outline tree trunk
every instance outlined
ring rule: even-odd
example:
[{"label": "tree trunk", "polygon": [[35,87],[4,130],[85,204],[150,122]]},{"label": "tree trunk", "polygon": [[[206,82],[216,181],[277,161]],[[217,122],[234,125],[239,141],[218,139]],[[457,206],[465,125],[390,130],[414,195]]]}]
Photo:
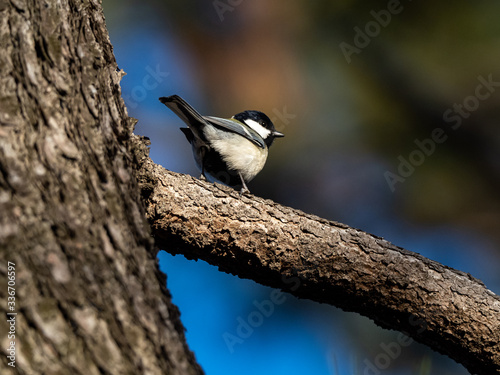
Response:
[{"label": "tree trunk", "polygon": [[178,310],[171,302],[166,283],[155,262],[155,252],[135,177],[135,161],[132,156],[130,139],[135,121],[127,116],[119,85],[123,73],[118,70],[106,28],[100,2],[93,0],[0,0],[0,310],[5,318],[0,320],[2,374],[198,374],[203,373],[187,346]]}]

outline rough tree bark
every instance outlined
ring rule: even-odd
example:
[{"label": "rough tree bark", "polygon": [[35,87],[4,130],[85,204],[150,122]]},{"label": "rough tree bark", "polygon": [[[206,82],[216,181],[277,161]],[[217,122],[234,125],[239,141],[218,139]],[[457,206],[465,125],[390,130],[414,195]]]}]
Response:
[{"label": "rough tree bark", "polygon": [[[123,72],[118,71],[106,28],[100,2],[92,0],[0,0],[0,309],[2,316],[0,322],[1,374],[202,374],[201,370],[187,346],[178,310],[171,302],[166,283],[155,262],[155,252],[135,176],[135,162],[132,156],[130,138],[135,123],[126,113],[119,86]],[[15,289],[15,302],[7,305],[8,262],[15,267]],[[5,317],[7,312],[18,313],[7,318],[15,317],[15,339],[8,339],[11,326]],[[15,350],[15,363],[9,357],[13,341]]]},{"label": "rough tree bark", "polygon": [[453,269],[396,246],[383,239],[339,223],[330,221],[259,198],[241,196],[234,190],[170,172],[152,162],[144,146],[137,158],[142,165],[140,182],[147,205],[147,212],[157,244],[172,253],[181,253],[190,259],[202,259],[224,271],[273,287],[285,290],[296,296],[334,305],[348,311],[355,311],[372,319],[382,327],[403,331],[415,339],[463,364],[472,373],[491,375],[500,373],[500,298],[469,274]]}]

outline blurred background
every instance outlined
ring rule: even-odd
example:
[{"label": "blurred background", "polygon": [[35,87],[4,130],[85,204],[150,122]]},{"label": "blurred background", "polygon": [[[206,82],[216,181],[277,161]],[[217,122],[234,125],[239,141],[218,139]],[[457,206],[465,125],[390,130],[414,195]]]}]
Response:
[{"label": "blurred background", "polygon": [[[184,125],[157,98],[178,93],[203,114],[228,117],[248,108],[264,111],[286,137],[274,142],[266,167],[249,185],[251,193],[370,232],[408,249],[478,277],[493,291],[500,295],[500,130],[500,2],[459,0],[450,5],[427,1],[345,1],[185,0],[104,0],[105,16],[119,67],[128,73],[120,85],[130,115],[139,120],[135,133],[152,138],[151,159],[170,170],[198,176],[189,145],[178,128]],[[159,253],[160,267],[168,276],[167,284],[181,312],[189,346],[208,375],[233,374],[468,374],[462,366],[414,341],[389,354],[385,348],[399,342],[399,333],[378,328],[367,318],[284,294],[273,302],[272,311],[264,316],[257,307],[273,299],[272,289],[222,273],[208,264],[169,255],[167,250]]]}]

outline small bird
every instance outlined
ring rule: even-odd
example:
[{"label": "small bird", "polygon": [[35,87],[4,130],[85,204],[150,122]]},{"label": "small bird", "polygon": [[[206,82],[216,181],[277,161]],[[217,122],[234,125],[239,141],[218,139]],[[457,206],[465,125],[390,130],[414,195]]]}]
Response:
[{"label": "small bird", "polygon": [[264,113],[253,110],[246,111],[236,114],[230,119],[226,119],[209,116],[203,116],[178,95],[166,96],[158,99],[174,112],[183,122],[187,124],[189,128],[181,128],[188,141],[192,146],[193,153],[196,164],[201,171],[201,178],[205,178],[211,182],[217,181],[240,190],[241,194],[249,192],[247,185],[263,168],[268,155],[268,150],[275,138],[285,136],[276,130],[271,120]]}]

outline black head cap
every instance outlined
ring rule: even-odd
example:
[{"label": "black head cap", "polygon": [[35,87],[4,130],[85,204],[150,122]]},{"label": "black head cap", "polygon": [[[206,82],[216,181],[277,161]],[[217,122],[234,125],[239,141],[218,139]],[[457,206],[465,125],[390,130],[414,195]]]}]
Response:
[{"label": "black head cap", "polygon": [[246,111],[242,112],[235,115],[233,118],[245,124],[251,128],[255,131],[261,136],[268,147],[270,147],[276,137],[284,137],[284,135],[276,130],[273,123],[269,117],[263,113],[259,111],[251,110]]}]

